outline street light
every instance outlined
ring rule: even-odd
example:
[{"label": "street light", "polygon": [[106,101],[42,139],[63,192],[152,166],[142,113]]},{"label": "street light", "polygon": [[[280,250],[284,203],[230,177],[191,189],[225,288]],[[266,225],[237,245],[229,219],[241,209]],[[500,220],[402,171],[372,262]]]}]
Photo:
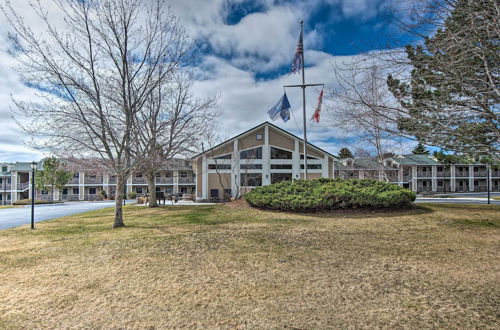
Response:
[{"label": "street light", "polygon": [[32,196],[31,218],[31,229],[34,229],[34,214],[35,196],[35,172],[37,165],[37,164],[34,160],[31,164],[32,174]]}]

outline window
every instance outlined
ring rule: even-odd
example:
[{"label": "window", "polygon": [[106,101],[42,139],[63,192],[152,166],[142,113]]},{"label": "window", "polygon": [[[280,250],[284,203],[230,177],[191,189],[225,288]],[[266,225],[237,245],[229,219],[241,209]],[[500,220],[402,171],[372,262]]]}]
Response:
[{"label": "window", "polygon": [[136,193],[141,194],[143,193],[143,191],[142,187],[135,187],[135,189]]},{"label": "window", "polygon": [[157,172],[156,174],[155,172],[155,177],[159,178],[160,176],[161,178],[161,172]]},{"label": "window", "polygon": [[225,155],[219,156],[217,157],[212,158],[214,159],[230,159],[232,158],[232,154],[227,154]]},{"label": "window", "polygon": [[166,177],[172,177],[172,173],[173,172],[170,171],[166,172]]},{"label": "window", "polygon": [[427,181],[423,181],[422,184],[423,187],[427,187]]},{"label": "window", "polygon": [[210,192],[210,197],[213,198],[218,198],[219,196],[219,190],[217,189],[211,189]]},{"label": "window", "polygon": [[271,159],[292,159],[292,153],[293,152],[274,147],[271,147]]},{"label": "window", "polygon": [[66,188],[65,187],[62,191],[63,196],[64,195],[67,195],[68,193],[68,189]]},{"label": "window", "polygon": [[79,188],[73,188],[73,193],[74,195],[78,195],[79,193]]},{"label": "window", "polygon": [[438,181],[438,186],[443,186],[443,181]]},{"label": "window", "polygon": [[91,195],[95,195],[96,193],[96,188],[89,188],[89,194]]},{"label": "window", "polygon": [[262,174],[260,173],[242,173],[241,176],[241,181],[240,179],[241,186],[262,186]]},{"label": "window", "polygon": [[209,164],[208,167],[208,169],[215,170],[224,170],[231,169],[231,164]]},{"label": "window", "polygon": [[89,174],[89,176],[88,174],[89,178],[95,179],[96,177],[96,175],[94,174]]},{"label": "window", "polygon": [[477,186],[479,185],[479,181],[478,180],[474,180],[474,185]]},{"label": "window", "polygon": [[165,193],[170,194],[173,192],[173,188],[172,187],[168,187],[166,188],[165,189]]},{"label": "window", "polygon": [[180,192],[183,194],[187,194],[187,187],[180,187]]},{"label": "window", "polygon": [[262,140],[263,138],[263,134],[256,134],[256,140]]},{"label": "window", "polygon": [[3,198],[3,195],[1,193],[0,196],[0,202]]},{"label": "window", "polygon": [[0,184],[4,183],[3,182],[3,179],[1,177],[0,179]]},{"label": "window", "polygon": [[292,165],[290,164],[271,164],[271,169],[292,169]]},{"label": "window", "polygon": [[2,167],[2,172],[7,172],[8,170],[9,169],[5,166]]},{"label": "window", "polygon": [[292,174],[290,173],[271,173],[271,182],[272,184],[284,181],[291,181],[292,179]]},{"label": "window", "polygon": [[443,167],[439,166],[438,165],[437,170],[438,172],[442,172],[443,171]]},{"label": "window", "polygon": [[48,191],[46,190],[42,190],[41,193],[43,195],[48,195]]},{"label": "window", "polygon": [[[322,165],[320,164],[307,164],[307,168],[310,169],[322,169]],[[301,166],[300,164],[302,170],[303,168],[304,170],[304,166],[302,163]]]},{"label": "window", "polygon": [[262,159],[262,147],[258,147],[253,149],[245,150],[240,152],[240,158],[243,159]]},{"label": "window", "polygon": [[155,190],[157,192],[161,192],[161,187],[156,187]]},{"label": "window", "polygon": [[74,174],[73,172],[73,178],[79,178],[79,172],[75,172]]},{"label": "window", "polygon": [[[317,159],[319,158],[315,157],[309,155],[308,154],[307,159]],[[300,156],[300,159],[304,159],[304,155],[302,153]]]},{"label": "window", "polygon": [[7,194],[7,200],[11,200],[11,194]]},{"label": "window", "polygon": [[137,178],[142,178],[142,173],[136,173],[135,176]]},{"label": "window", "polygon": [[241,164],[240,167],[240,169],[248,170],[249,169],[262,169],[262,164]]},{"label": "window", "polygon": [[478,172],[479,171],[479,167],[474,167],[474,172]]},{"label": "window", "polygon": [[180,172],[180,177],[187,177],[187,175],[188,177],[187,172]]}]

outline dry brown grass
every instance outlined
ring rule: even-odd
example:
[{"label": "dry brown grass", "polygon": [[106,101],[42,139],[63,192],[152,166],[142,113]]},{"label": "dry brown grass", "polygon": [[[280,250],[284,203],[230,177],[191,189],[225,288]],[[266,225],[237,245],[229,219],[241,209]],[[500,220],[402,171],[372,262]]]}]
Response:
[{"label": "dry brown grass", "polygon": [[335,328],[498,328],[500,304],[500,206],[446,205],[432,204],[409,211],[364,213],[344,212],[334,214],[302,215],[254,210],[240,205],[229,205],[194,207],[168,207],[154,210],[130,206],[126,210],[126,228],[111,230],[112,210],[103,210],[38,224],[36,232],[23,227],[0,232],[0,328],[303,328],[312,329]]}]

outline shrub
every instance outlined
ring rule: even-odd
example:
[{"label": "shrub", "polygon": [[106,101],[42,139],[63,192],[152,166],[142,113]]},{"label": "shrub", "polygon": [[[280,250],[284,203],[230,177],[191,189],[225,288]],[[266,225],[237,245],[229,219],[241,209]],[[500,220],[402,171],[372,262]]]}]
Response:
[{"label": "shrub", "polygon": [[410,205],[416,199],[416,194],[405,188],[385,182],[373,180],[360,180],[354,179],[350,180],[330,179],[320,178],[322,179],[284,181],[279,183],[256,188],[244,196],[250,205],[255,207],[278,210],[302,212],[307,212],[325,210],[360,208],[370,209],[379,208],[396,208]]},{"label": "shrub", "polygon": [[127,194],[127,198],[130,199],[135,199],[137,197],[137,193],[135,192],[130,192]]},{"label": "shrub", "polygon": [[101,190],[100,193],[100,197],[101,195],[102,199],[106,199],[108,198],[107,194],[105,190]]}]

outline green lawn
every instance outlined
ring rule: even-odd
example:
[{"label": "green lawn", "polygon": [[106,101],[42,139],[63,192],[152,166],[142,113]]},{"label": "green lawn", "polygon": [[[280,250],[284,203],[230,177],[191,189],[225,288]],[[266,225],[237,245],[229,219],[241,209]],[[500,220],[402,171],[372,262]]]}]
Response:
[{"label": "green lawn", "polygon": [[112,208],[36,224],[38,230],[32,231],[25,227],[0,231],[0,328],[24,329],[29,328],[302,328],[313,329],[336,328],[498,328],[500,304],[500,207],[493,205],[446,205],[428,204],[409,211],[381,212],[342,212],[331,214],[295,214],[254,210],[238,202],[225,205],[189,207],[180,206],[151,209],[128,205],[125,210],[127,227],[112,230]]},{"label": "green lawn", "polygon": [[0,209],[10,208],[17,207],[22,207],[24,206],[14,205],[0,205]]}]

